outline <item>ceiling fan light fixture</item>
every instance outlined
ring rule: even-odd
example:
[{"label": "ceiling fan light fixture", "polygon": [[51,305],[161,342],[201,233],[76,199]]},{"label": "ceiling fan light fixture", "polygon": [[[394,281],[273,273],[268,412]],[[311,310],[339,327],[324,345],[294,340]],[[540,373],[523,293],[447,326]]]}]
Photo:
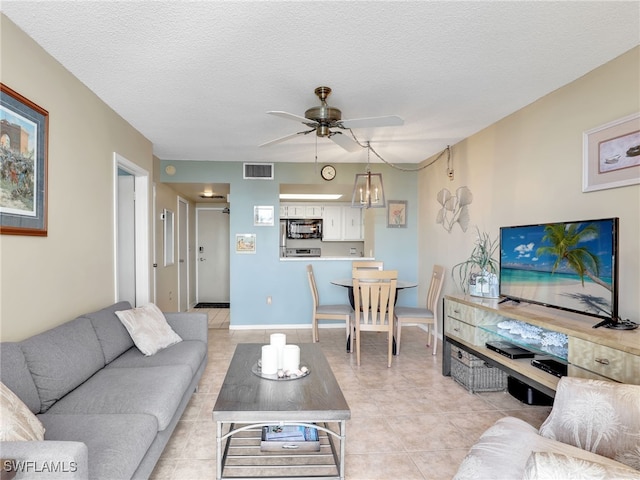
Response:
[{"label": "ceiling fan light fixture", "polygon": [[270,111],[266,113],[302,123],[311,129],[309,130],[301,131],[260,144],[260,147],[277,144],[302,135],[306,135],[314,131],[318,137],[330,138],[338,145],[348,151],[358,151],[361,147],[354,135],[354,140],[345,135],[334,135],[342,130],[351,130],[351,128],[366,128],[403,125],[404,120],[398,116],[394,115],[379,117],[372,117],[343,120],[341,109],[329,106],[326,101],[327,97],[331,94],[331,88],[324,86],[316,88],[314,92],[322,104],[306,109],[304,117],[283,111]]},{"label": "ceiling fan light fixture", "polygon": [[318,137],[325,137],[330,135],[331,133],[329,129],[329,126],[325,124],[321,124],[316,128],[316,133]]}]

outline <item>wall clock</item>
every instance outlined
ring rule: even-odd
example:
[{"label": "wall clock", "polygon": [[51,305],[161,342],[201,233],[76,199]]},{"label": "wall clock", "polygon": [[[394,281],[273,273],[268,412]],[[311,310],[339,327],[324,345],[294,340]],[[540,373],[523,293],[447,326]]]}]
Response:
[{"label": "wall clock", "polygon": [[336,170],[334,166],[330,165],[326,165],[322,167],[321,172],[321,177],[325,180],[329,181],[334,179],[336,175]]}]

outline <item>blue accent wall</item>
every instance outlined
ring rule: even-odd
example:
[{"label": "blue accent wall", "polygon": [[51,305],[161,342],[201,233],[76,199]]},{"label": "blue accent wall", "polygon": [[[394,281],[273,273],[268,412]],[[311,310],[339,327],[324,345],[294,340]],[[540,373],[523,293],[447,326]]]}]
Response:
[{"label": "blue accent wall", "polygon": [[[312,302],[306,275],[306,265],[313,264],[321,303],[347,303],[346,288],[330,284],[331,279],[351,277],[351,257],[340,260],[307,259],[298,261],[279,260],[279,234],[278,217],[273,227],[257,227],[253,225],[253,207],[257,205],[273,205],[278,216],[280,184],[322,184],[317,165],[310,163],[275,163],[274,168],[274,180],[243,180],[243,163],[235,162],[174,161],[162,160],[160,182],[167,183],[230,183],[230,280],[231,328],[307,325],[311,323]],[[373,209],[375,213],[375,258],[385,262],[385,269],[398,269],[400,279],[414,281],[418,279],[417,208],[417,174],[397,170],[385,165],[374,164],[371,169],[374,174],[381,171],[387,200],[407,200],[407,228],[387,228],[387,209]],[[363,163],[347,164],[336,164],[339,173],[334,182],[352,185],[356,174],[364,171]],[[256,233],[256,254],[235,254],[235,235]],[[417,288],[402,290],[398,296],[398,305],[417,305]],[[176,166],[176,172],[174,176],[165,175],[166,165]],[[271,306],[266,303],[267,296],[273,297]]]}]

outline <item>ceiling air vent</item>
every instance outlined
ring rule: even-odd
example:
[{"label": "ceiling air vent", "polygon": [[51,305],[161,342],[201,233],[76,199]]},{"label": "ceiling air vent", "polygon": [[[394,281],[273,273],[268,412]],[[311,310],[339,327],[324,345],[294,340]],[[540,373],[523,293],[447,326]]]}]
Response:
[{"label": "ceiling air vent", "polygon": [[273,163],[243,163],[243,179],[261,179],[272,180],[274,179],[273,172]]}]

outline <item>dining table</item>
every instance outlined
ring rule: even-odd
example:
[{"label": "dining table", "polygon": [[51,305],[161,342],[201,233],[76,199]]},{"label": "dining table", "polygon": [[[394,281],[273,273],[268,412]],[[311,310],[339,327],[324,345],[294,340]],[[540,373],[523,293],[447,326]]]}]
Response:
[{"label": "dining table", "polygon": [[[341,286],[347,288],[349,301],[352,308],[355,308],[353,289],[353,278],[340,278],[342,279],[331,280],[330,283],[334,285]],[[398,279],[396,285],[396,295],[395,299],[397,302],[397,297],[398,291],[403,289],[410,288],[414,288],[418,286],[418,282]]]}]

